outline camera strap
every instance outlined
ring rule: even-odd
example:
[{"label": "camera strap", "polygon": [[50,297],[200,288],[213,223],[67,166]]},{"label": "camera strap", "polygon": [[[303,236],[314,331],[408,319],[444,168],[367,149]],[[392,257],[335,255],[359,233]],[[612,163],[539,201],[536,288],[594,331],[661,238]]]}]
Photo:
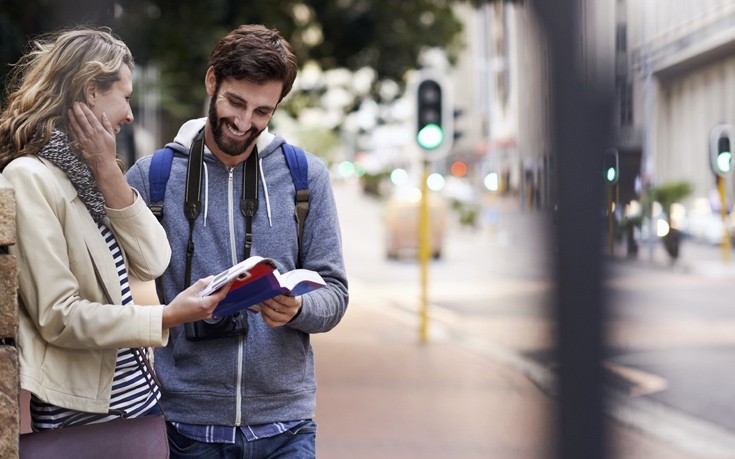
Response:
[{"label": "camera strap", "polygon": [[[190,148],[187,169],[184,208],[184,212],[189,222],[189,237],[187,245],[185,276],[185,285],[189,286],[191,282],[191,268],[194,251],[193,233],[195,221],[201,212],[201,189],[204,149],[204,128],[202,128],[194,139]],[[257,146],[255,146],[242,169],[242,191],[240,208],[245,218],[245,250],[244,259],[249,258],[252,245],[252,220],[258,208],[258,185],[257,180],[259,167]]]},{"label": "camera strap", "polygon": [[189,286],[191,282],[191,266],[193,258],[194,249],[193,236],[194,223],[201,211],[201,177],[203,166],[204,132],[204,127],[196,135],[190,148],[188,161],[185,193],[184,212],[189,222],[189,237],[187,245],[185,276],[185,286]]}]

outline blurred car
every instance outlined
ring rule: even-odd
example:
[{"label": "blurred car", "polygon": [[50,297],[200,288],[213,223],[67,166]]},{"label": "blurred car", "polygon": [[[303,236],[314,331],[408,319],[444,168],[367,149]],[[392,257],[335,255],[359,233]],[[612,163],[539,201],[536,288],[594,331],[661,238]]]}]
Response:
[{"label": "blurred car", "polygon": [[458,202],[467,205],[474,205],[478,203],[479,197],[477,191],[467,179],[450,176],[446,178],[444,186],[441,191],[443,196],[444,196],[449,200]]},{"label": "blurred car", "polygon": [[[421,192],[418,188],[410,187],[398,187],[386,201],[385,216],[386,254],[389,259],[397,259],[403,256],[418,256],[419,244],[419,213],[421,198]],[[430,193],[428,202],[430,219],[430,251],[432,258],[439,259],[442,255],[446,224],[447,208],[445,200],[434,193]]]},{"label": "blurred car", "polygon": [[696,241],[716,245],[721,243],[726,230],[726,225],[723,221],[720,210],[713,207],[710,201],[704,198],[694,199],[690,208],[687,212],[681,228],[687,236]]}]

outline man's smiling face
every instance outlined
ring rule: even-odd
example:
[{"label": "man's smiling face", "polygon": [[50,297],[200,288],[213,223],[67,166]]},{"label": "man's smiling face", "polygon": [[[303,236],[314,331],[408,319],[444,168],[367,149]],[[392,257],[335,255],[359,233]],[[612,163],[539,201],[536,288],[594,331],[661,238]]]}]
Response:
[{"label": "man's smiling face", "polygon": [[211,97],[208,117],[208,121],[216,146],[215,150],[210,147],[215,155],[222,154],[236,157],[250,152],[259,135],[267,126],[273,115],[280,99],[282,88],[282,83],[278,81],[272,81],[260,84],[244,80],[237,80],[233,78],[225,78],[218,83],[211,68],[207,73],[207,91]]}]

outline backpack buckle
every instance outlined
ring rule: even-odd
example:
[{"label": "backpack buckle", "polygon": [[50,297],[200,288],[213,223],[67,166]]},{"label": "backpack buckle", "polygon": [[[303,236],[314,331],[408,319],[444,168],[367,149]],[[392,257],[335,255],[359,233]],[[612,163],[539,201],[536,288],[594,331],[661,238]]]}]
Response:
[{"label": "backpack buckle", "polygon": [[163,218],[163,202],[161,201],[155,201],[157,202],[152,202],[149,206],[150,210],[159,221]]}]

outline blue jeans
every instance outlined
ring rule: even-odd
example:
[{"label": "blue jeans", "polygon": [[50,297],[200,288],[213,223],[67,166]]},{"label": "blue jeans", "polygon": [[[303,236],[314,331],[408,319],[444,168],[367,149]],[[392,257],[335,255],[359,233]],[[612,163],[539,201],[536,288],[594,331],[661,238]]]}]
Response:
[{"label": "blue jeans", "polygon": [[202,459],[207,458],[236,459],[312,459],[316,458],[315,447],[316,425],[312,420],[304,422],[285,432],[276,436],[248,442],[238,428],[234,444],[212,443],[199,442],[182,435],[171,425],[167,422],[167,429],[171,459]]}]

